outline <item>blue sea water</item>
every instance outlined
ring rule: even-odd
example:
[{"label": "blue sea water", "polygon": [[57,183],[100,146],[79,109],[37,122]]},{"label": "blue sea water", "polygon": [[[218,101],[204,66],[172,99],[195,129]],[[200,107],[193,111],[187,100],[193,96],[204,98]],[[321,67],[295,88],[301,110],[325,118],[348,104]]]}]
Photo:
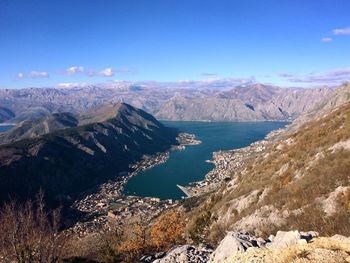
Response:
[{"label": "blue sea water", "polygon": [[3,132],[4,132],[12,128],[14,126],[12,125],[0,125],[0,133]]},{"label": "blue sea water", "polygon": [[214,168],[214,165],[204,161],[212,159],[212,154],[214,151],[234,149],[244,147],[254,142],[262,139],[271,131],[285,126],[288,123],[282,122],[187,122],[167,122],[163,123],[170,127],[175,127],[182,131],[195,134],[198,139],[202,141],[200,145],[187,146],[185,150],[181,151],[172,152],[168,161],[142,173],[130,179],[125,188],[125,194],[137,195],[144,197],[158,197],[162,199],[172,198],[173,199],[180,199],[184,194],[175,184],[186,185],[191,182],[195,181],[202,180],[209,171]]}]

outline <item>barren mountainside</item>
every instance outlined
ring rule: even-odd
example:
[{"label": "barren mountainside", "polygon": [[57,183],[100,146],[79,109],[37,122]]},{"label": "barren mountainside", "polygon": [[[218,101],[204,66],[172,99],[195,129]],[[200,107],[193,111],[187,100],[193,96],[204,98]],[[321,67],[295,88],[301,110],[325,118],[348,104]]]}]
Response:
[{"label": "barren mountainside", "polygon": [[257,84],[245,87],[237,87],[230,90],[221,92],[209,97],[199,98],[190,98],[179,96],[174,97],[166,102],[155,115],[160,119],[179,120],[225,121],[257,121],[280,120],[291,120],[313,108],[315,104],[322,100],[330,94],[331,90],[323,88],[315,89],[283,89],[278,87]]},{"label": "barren mountainside", "polygon": [[[210,240],[214,240],[225,230],[244,231],[266,236],[282,229],[315,230],[324,235],[342,234],[346,236],[350,236],[350,174],[350,103],[347,96],[350,86],[345,85],[335,92],[334,96],[321,105],[333,105],[322,107],[314,118],[306,120],[302,123],[298,120],[299,124],[296,130],[285,132],[278,136],[279,140],[268,140],[255,145],[261,149],[250,154],[247,162],[234,169],[229,182],[218,191],[213,193],[196,209],[190,212],[191,225],[189,229],[196,229],[196,224],[206,217],[211,229],[204,234]],[[209,210],[211,219],[207,219]]]},{"label": "barren mountainside", "polygon": [[0,105],[13,113],[15,116],[5,118],[13,122],[19,122],[25,120],[39,118],[57,112],[67,112],[78,114],[107,103],[124,102],[147,111],[160,119],[175,120],[247,121],[284,120],[293,119],[306,112],[332,92],[332,88],[314,88],[310,89],[290,88],[281,88],[274,86],[258,84],[252,84],[244,86],[233,86],[227,85],[219,89],[213,83],[206,88],[195,83],[177,86],[155,83],[145,83],[141,85],[124,82],[106,85],[66,88],[40,88],[18,89],[0,89]]}]

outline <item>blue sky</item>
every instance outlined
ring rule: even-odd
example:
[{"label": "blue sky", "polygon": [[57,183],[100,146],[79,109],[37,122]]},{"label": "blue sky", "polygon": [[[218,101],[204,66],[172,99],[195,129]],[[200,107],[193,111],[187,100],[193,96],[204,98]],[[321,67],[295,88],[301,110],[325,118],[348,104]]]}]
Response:
[{"label": "blue sky", "polygon": [[242,79],[287,86],[301,86],[339,83],[350,79],[350,0],[344,0],[288,0],[284,1],[260,0],[118,0],[111,1],[75,0],[66,1],[62,0],[43,1],[29,0],[0,0],[0,87],[10,88],[36,86],[54,86],[60,83],[98,83],[115,80],[140,81],[152,80],[157,81],[201,80],[212,79]]}]

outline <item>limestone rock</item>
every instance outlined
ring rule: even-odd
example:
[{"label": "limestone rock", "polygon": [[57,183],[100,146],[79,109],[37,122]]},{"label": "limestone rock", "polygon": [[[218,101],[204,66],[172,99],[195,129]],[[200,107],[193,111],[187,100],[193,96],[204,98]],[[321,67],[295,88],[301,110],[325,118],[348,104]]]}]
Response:
[{"label": "limestone rock", "polygon": [[273,248],[284,248],[288,247],[292,245],[298,244],[299,240],[302,238],[300,233],[298,232],[300,231],[287,231],[289,232],[282,231],[278,231],[275,237],[272,242],[267,245],[268,247]]},{"label": "limestone rock", "polygon": [[333,235],[332,238],[335,239],[343,241],[350,241],[350,237],[342,236],[344,235],[335,234],[337,235]]},{"label": "limestone rock", "polygon": [[247,250],[248,248],[253,247],[264,247],[266,242],[262,239],[257,239],[254,237],[248,234],[237,233],[233,232],[228,232],[228,233],[225,237],[220,243],[211,256],[209,262],[215,262],[226,259],[227,258],[237,253],[241,253]]},{"label": "limestone rock", "polygon": [[[183,245],[181,246],[177,246],[170,250],[166,255],[166,256],[160,259],[153,261],[153,263],[203,263],[208,262],[210,254],[214,251],[210,247],[206,245],[192,246],[187,245]],[[141,262],[145,262],[147,261],[143,261]]]}]

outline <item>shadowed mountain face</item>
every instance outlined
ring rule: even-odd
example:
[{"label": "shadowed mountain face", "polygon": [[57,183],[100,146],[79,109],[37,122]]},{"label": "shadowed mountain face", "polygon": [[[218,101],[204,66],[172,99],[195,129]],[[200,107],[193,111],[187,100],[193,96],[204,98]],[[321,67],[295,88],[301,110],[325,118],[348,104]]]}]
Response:
[{"label": "shadowed mountain face", "polygon": [[[88,114],[81,118],[81,126],[76,126],[77,119],[67,114],[52,116],[43,120],[50,129],[57,130],[34,138],[22,140],[0,146],[0,197],[2,201],[10,196],[21,198],[32,196],[41,188],[45,191],[47,197],[52,200],[70,195],[71,197],[80,192],[118,176],[120,172],[129,171],[129,164],[140,160],[144,154],[152,154],[169,149],[171,145],[177,144],[176,137],[177,131],[165,127],[152,116],[141,110],[136,109],[126,104],[115,104],[95,110],[95,115]],[[42,121],[37,126],[33,126],[30,131],[36,130],[37,127],[42,127]],[[57,129],[61,125],[72,128]],[[40,131],[45,133],[47,126]]]},{"label": "shadowed mountain face", "polygon": [[214,85],[198,86],[194,83],[177,85],[164,83],[145,83],[141,85],[136,85],[132,83],[123,82],[94,86],[67,88],[39,88],[8,90],[0,90],[0,104],[13,112],[15,116],[11,118],[11,122],[19,122],[24,120],[40,118],[55,112],[68,112],[79,114],[108,103],[124,102],[149,112],[159,119],[176,120],[201,120],[224,121],[250,121],[283,120],[293,119],[306,112],[332,92],[333,90],[327,87],[323,88],[301,89],[293,88],[281,88],[269,85],[255,84],[245,86],[227,85],[219,88]]}]

